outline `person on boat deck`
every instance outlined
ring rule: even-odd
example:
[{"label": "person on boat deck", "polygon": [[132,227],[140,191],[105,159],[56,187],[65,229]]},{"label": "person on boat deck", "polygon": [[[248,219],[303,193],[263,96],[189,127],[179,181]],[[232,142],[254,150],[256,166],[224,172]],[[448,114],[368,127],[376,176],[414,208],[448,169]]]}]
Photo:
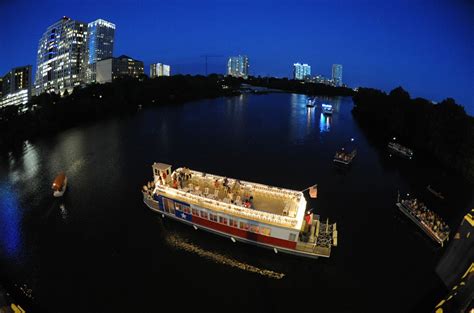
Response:
[{"label": "person on boat deck", "polygon": [[219,182],[217,178],[214,183],[214,186],[217,190],[219,187]]},{"label": "person on boat deck", "polygon": [[174,180],[173,181],[173,188],[177,189],[178,187],[178,183],[176,179]]}]

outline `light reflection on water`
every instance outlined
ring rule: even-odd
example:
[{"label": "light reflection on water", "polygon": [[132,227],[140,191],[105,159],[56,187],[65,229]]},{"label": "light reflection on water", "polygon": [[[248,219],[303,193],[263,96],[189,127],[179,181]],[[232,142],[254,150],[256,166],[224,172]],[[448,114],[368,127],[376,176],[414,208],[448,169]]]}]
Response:
[{"label": "light reflection on water", "polygon": [[1,250],[5,252],[7,257],[12,258],[18,258],[21,248],[21,228],[20,224],[21,216],[21,209],[18,202],[17,196],[9,184],[2,182],[0,185],[0,242]]},{"label": "light reflection on water", "polygon": [[24,173],[23,171],[22,177],[24,174],[26,178],[29,179],[33,178],[37,172],[39,164],[38,155],[38,153],[35,146],[31,144],[30,144],[28,140],[26,140],[24,144],[25,145],[23,150],[24,152],[23,163],[23,167]]},{"label": "light reflection on water", "polygon": [[332,118],[331,116],[327,116],[322,113],[320,115],[320,121],[319,125],[320,131],[321,133],[325,132],[329,132],[331,128],[331,124]]}]

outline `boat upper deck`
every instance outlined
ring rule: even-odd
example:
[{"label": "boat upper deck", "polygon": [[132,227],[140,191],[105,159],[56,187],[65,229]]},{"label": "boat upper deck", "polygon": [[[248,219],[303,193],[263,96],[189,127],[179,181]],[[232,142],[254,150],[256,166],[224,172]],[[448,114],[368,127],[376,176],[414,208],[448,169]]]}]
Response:
[{"label": "boat upper deck", "polygon": [[[306,209],[306,201],[302,192],[224,177],[192,170],[181,167],[170,173],[169,177],[155,176],[156,191],[167,194],[172,197],[227,213],[276,225],[300,230]],[[162,170],[168,165],[156,163],[156,167]]]}]

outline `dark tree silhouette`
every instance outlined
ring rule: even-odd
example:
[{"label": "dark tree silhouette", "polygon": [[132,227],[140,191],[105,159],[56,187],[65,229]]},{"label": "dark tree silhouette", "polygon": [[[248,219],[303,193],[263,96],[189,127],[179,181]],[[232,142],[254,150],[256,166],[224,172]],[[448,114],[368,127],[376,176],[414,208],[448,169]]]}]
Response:
[{"label": "dark tree silhouette", "polygon": [[353,97],[354,103],[353,114],[358,121],[371,132],[387,139],[396,136],[407,145],[418,151],[432,156],[448,168],[456,170],[468,178],[474,181],[474,118],[466,114],[464,108],[456,103],[454,99],[448,98],[437,104],[432,103],[422,98],[411,99],[409,93],[399,87],[391,91],[388,95],[381,91],[362,87]]}]

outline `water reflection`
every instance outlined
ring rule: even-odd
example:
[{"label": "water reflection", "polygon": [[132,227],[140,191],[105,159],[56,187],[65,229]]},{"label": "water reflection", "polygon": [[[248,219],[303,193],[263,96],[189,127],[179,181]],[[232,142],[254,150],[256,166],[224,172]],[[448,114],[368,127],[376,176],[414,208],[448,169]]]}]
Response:
[{"label": "water reflection", "polygon": [[38,169],[39,161],[38,157],[38,153],[35,146],[31,144],[30,144],[28,140],[26,140],[24,144],[23,155],[23,160],[24,174],[28,179],[33,178],[36,173]]},{"label": "water reflection", "polygon": [[67,220],[68,216],[68,211],[66,209],[65,204],[60,204],[59,209],[60,207],[60,213],[63,220]]},{"label": "water reflection", "polygon": [[321,133],[325,132],[329,132],[331,127],[332,118],[331,116],[327,116],[322,113],[320,115],[320,122],[319,124]]},{"label": "water reflection", "polygon": [[[310,116],[308,117],[308,109],[306,106],[308,100],[308,96],[301,94],[291,94],[290,115],[290,137],[292,141],[299,141],[303,139],[310,129],[308,125],[308,119],[311,119],[311,110],[309,110]],[[309,120],[309,125],[311,124]]]},{"label": "water reflection", "polygon": [[307,108],[306,119],[306,133],[309,134],[313,128],[315,120],[315,108]]},{"label": "water reflection", "polygon": [[276,279],[282,279],[286,274],[277,272],[267,269],[260,268],[237,260],[216,252],[212,251],[206,250],[198,246],[188,242],[179,236],[175,234],[166,234],[166,241],[169,245],[182,250],[199,255],[199,256],[213,261],[220,264],[225,265],[245,271],[259,274],[266,277]]},{"label": "water reflection", "polygon": [[239,137],[243,134],[242,130],[244,127],[245,121],[244,117],[246,112],[246,108],[248,103],[248,94],[241,94],[237,97],[231,97],[226,99],[226,119],[229,124],[234,131],[234,136]]},{"label": "water reflection", "polygon": [[21,217],[21,209],[19,206],[17,196],[12,190],[10,185],[1,182],[0,187],[0,245],[7,256],[7,257],[14,258],[18,257],[21,247],[21,227],[20,223]]}]

